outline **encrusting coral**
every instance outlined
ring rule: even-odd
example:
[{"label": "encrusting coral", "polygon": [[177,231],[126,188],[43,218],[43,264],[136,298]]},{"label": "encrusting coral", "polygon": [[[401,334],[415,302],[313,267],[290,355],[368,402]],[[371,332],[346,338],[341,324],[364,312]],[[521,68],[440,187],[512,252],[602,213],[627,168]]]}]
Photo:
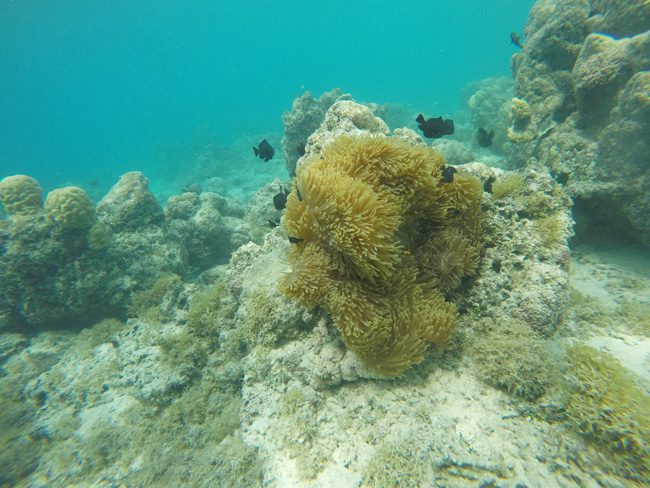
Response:
[{"label": "encrusting coral", "polygon": [[[445,162],[436,151],[425,146],[414,146],[395,138],[341,136],[323,150],[320,156],[312,156],[299,167],[285,210],[283,225],[293,247],[289,255],[293,270],[282,278],[279,289],[308,307],[319,305],[329,313],[347,344],[367,366],[386,376],[395,376],[422,360],[427,343],[442,345],[449,339],[456,324],[456,307],[444,299],[442,293],[456,288],[464,277],[475,273],[480,252],[480,201],[482,194],[480,181],[458,172],[449,183],[440,176]],[[462,263],[450,270],[437,263],[432,253],[446,254],[451,261]]]}]

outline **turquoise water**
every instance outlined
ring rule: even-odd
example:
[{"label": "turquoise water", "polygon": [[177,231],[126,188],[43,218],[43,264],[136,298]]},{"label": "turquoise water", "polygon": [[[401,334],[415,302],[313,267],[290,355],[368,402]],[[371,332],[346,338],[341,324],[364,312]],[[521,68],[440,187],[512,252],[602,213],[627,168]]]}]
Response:
[{"label": "turquoise water", "polygon": [[[534,0],[266,2],[116,0],[0,1],[0,487],[215,487],[336,488],[371,487],[650,486],[650,203],[650,60],[650,12],[649,0]],[[388,138],[338,138],[341,133],[383,134],[384,125],[372,112],[392,127],[416,129],[415,114],[455,119],[455,134],[425,139],[426,148],[410,146],[423,131],[396,131]],[[341,100],[328,113],[340,123],[313,131],[329,104],[312,101],[291,113],[284,133],[282,116],[306,90],[318,96],[337,87],[361,104]],[[281,140],[295,158],[309,136],[304,164],[290,182]],[[264,163],[250,149],[267,138],[276,155]],[[526,20],[528,37],[519,48],[510,42],[511,31],[522,34]],[[480,128],[491,134],[489,143],[479,141]]]},{"label": "turquoise water", "polygon": [[[509,43],[509,32],[522,30],[533,1],[514,0],[449,2],[437,1],[327,1],[241,2],[121,1],[114,2],[45,0],[40,2],[1,2],[0,12],[0,175],[31,174],[47,190],[68,183],[83,184],[98,179],[104,191],[125,171],[137,169],[154,176],[160,172],[164,155],[181,152],[206,138],[226,148],[242,137],[267,136],[279,147],[282,112],[291,108],[292,99],[309,89],[317,95],[336,86],[364,102],[410,104],[416,111],[450,113],[458,107],[462,86],[473,80],[510,73],[509,57],[517,49]],[[272,163],[283,167],[278,156]]]}]

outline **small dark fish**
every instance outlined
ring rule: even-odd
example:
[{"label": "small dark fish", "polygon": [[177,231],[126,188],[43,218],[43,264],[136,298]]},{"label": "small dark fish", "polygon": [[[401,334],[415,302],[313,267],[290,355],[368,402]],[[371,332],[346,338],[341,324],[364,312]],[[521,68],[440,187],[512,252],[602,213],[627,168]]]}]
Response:
[{"label": "small dark fish", "polygon": [[548,137],[552,134],[555,127],[556,126],[553,126],[548,129],[540,136],[532,150],[532,155],[536,155],[538,149],[542,141]]},{"label": "small dark fish", "polygon": [[258,147],[253,147],[254,154],[264,161],[266,162],[273,158],[275,152],[274,148],[270,145],[266,139],[263,139],[258,145]]},{"label": "small dark fish", "polygon": [[511,43],[521,49],[523,49],[523,46],[521,42],[520,37],[517,33],[511,31],[510,36]]},{"label": "small dark fish", "polygon": [[279,225],[278,222],[273,221],[269,219],[268,222],[268,223],[271,228],[275,228]]},{"label": "small dark fish", "polygon": [[100,183],[101,182],[97,179],[94,179],[89,182],[90,187],[91,186],[94,187],[98,187]]},{"label": "small dark fish", "polygon": [[484,182],[483,186],[483,190],[486,192],[491,194],[492,192],[492,186],[493,182],[497,179],[493,176],[491,176]]},{"label": "small dark fish", "polygon": [[445,135],[450,135],[454,134],[454,122],[450,119],[444,119],[441,117],[425,119],[423,115],[419,114],[415,121],[418,122],[418,128],[422,131],[424,136],[428,138],[439,138]]},{"label": "small dark fish", "polygon": [[458,172],[457,171],[456,167],[450,166],[445,166],[441,172],[442,180],[443,181],[447,183],[449,183],[453,182],[454,177],[454,173]]},{"label": "small dark fish", "polygon": [[495,134],[492,129],[489,133],[483,128],[479,126],[477,139],[479,146],[484,147],[489,147],[492,145],[492,141]]},{"label": "small dark fish", "polygon": [[279,185],[280,191],[273,197],[274,207],[278,210],[282,210],[286,207],[286,203],[289,192],[288,190]]},{"label": "small dark fish", "polygon": [[201,185],[198,183],[191,183],[182,188],[181,191],[184,193],[191,193],[200,194],[202,190]]},{"label": "small dark fish", "polygon": [[296,187],[297,197],[300,202],[301,200],[302,202],[303,198],[300,191],[296,185]]},{"label": "small dark fish", "polygon": [[298,155],[301,157],[305,154],[305,149],[306,143],[301,143],[297,148]]},{"label": "small dark fish", "polygon": [[454,175],[458,170],[452,166],[445,166],[440,173],[440,176],[442,176],[442,180],[446,183],[450,183],[454,181]]},{"label": "small dark fish", "polygon": [[293,244],[297,244],[302,242],[305,240],[302,238],[290,236],[288,238],[289,242]]}]

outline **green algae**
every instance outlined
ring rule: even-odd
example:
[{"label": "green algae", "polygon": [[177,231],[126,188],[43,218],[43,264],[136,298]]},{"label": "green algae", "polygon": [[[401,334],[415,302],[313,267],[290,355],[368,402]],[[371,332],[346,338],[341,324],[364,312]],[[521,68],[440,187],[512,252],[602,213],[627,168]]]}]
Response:
[{"label": "green algae", "polygon": [[106,342],[110,342],[117,333],[124,328],[125,324],[119,320],[114,318],[108,318],[99,322],[88,328],[81,330],[77,338],[78,343],[85,349],[90,349]]},{"label": "green algae", "polygon": [[623,303],[621,306],[621,316],[623,320],[629,324],[629,328],[631,332],[639,334],[645,337],[650,337],[650,304],[646,303]]},{"label": "green algae", "polygon": [[178,295],[182,287],[183,283],[182,279],[176,274],[169,274],[159,277],[154,283],[151,288],[134,293],[128,311],[130,317],[137,317],[149,322],[156,323],[163,322],[169,319],[162,307],[163,301],[167,295],[172,294]]},{"label": "green algae", "polygon": [[628,371],[610,354],[582,345],[577,345],[567,349],[567,358],[569,366],[567,381],[564,387],[564,394],[566,398],[566,410],[571,427],[577,432],[600,448],[608,452],[616,465],[614,471],[630,479],[650,481],[650,395],[637,385],[632,374]]},{"label": "green algae", "polygon": [[410,487],[414,488],[426,485],[427,478],[430,474],[429,461],[413,446],[407,443],[397,445],[390,443],[383,443],[378,448],[370,460],[363,475],[362,488],[393,488]]},{"label": "green algae", "polygon": [[550,247],[556,244],[560,243],[564,240],[565,232],[564,223],[561,215],[557,213],[538,218],[534,221],[534,225],[541,240],[545,247]]},{"label": "green algae", "polygon": [[524,177],[518,173],[514,173],[504,178],[498,179],[492,183],[492,194],[495,199],[499,200],[509,196],[513,196],[522,192],[525,185]]},{"label": "green algae", "polygon": [[526,324],[520,320],[504,320],[491,321],[485,320],[480,323],[470,344],[468,350],[474,364],[474,371],[478,378],[490,385],[502,389],[527,400],[534,400],[542,396],[551,382],[551,365],[548,347],[545,341]]}]

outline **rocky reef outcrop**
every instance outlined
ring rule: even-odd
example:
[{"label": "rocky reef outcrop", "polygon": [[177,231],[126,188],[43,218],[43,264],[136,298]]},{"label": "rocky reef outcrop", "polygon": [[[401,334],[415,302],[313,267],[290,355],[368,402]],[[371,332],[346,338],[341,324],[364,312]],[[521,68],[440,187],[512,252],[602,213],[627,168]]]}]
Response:
[{"label": "rocky reef outcrop", "polygon": [[322,94],[318,99],[310,92],[306,92],[294,100],[291,110],[284,113],[282,117],[284,128],[284,134],[282,140],[282,148],[286,167],[289,175],[294,175],[296,162],[303,155],[307,139],[320,125],[329,107],[340,98],[350,98],[349,94],[344,96],[340,89],[336,88]]},{"label": "rocky reef outcrop", "polygon": [[522,52],[513,56],[511,64],[516,81],[512,110],[512,125],[508,132],[510,160],[516,165],[541,165],[551,171],[575,199],[577,214],[596,227],[606,226],[641,242],[650,244],[650,121],[650,9],[644,0],[620,1],[613,0],[593,2],[540,0],[533,7],[525,30],[526,40]]},{"label": "rocky reef outcrop", "polygon": [[95,207],[84,190],[77,187],[68,187],[52,190],[42,203],[41,189],[36,181],[24,175],[9,176],[0,182],[0,199],[7,217],[0,221],[0,329],[47,327],[70,327],[112,316],[123,316],[135,292],[150,288],[160,277],[171,273],[182,276],[203,271],[220,262],[226,262],[231,251],[249,240],[249,233],[240,213],[230,211],[226,200],[213,193],[188,193],[170,199],[165,212],[148,188],[148,181],[141,172],[132,172],[124,175]]}]

